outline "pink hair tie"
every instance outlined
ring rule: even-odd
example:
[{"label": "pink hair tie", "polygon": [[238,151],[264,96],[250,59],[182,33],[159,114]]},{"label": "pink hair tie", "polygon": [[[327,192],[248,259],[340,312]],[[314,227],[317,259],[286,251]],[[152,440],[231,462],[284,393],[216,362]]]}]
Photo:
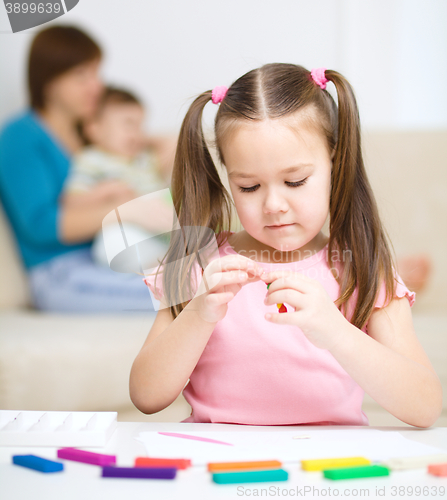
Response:
[{"label": "pink hair tie", "polygon": [[212,91],[212,102],[215,104],[222,102],[222,101],[226,95],[228,88],[225,86],[216,86]]},{"label": "pink hair tie", "polygon": [[323,68],[315,68],[311,70],[311,75],[314,82],[318,84],[323,90],[326,89],[326,84],[329,80],[326,79],[325,74],[326,68],[321,67]]}]

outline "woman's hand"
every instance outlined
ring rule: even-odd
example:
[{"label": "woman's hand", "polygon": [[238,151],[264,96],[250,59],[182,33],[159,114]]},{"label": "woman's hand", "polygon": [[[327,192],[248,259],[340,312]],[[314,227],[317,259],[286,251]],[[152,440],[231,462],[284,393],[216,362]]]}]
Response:
[{"label": "woman's hand", "polygon": [[230,255],[211,261],[204,271],[201,283],[195,296],[188,306],[190,309],[194,308],[202,319],[207,322],[216,323],[225,317],[228,309],[228,304],[241,289],[246,284],[255,282],[260,280],[259,276],[263,271],[262,267],[258,265],[250,259],[241,255]]},{"label": "woman's hand", "polygon": [[61,195],[60,199],[61,209],[59,233],[60,241],[66,244],[73,244],[80,243],[91,240],[101,228],[105,217],[116,208],[136,198],[136,193],[124,183],[120,181],[103,181],[90,190],[83,192],[66,192]]},{"label": "woman's hand", "polygon": [[131,203],[121,206],[119,210],[120,216],[122,221],[130,222],[138,225],[150,232],[156,234],[166,233],[172,231],[177,219],[173,205],[158,197],[148,196],[140,196]]},{"label": "woman's hand", "polygon": [[112,209],[111,206],[115,208],[137,197],[135,191],[122,181],[116,180],[102,181],[89,189],[81,190],[66,191],[61,194],[61,202],[66,206],[99,205],[103,205],[107,207],[109,212]]},{"label": "woman's hand", "polygon": [[265,315],[266,319],[274,323],[294,325],[300,328],[311,343],[320,348],[329,350],[341,340],[340,334],[346,326],[347,320],[334,303],[321,283],[298,272],[286,271],[272,271],[261,275],[261,279],[267,284],[271,283],[266,295],[265,304],[270,305],[281,303],[289,304],[294,307],[294,312],[280,313],[269,313]]},{"label": "woman's hand", "polygon": [[118,180],[107,180],[101,182],[94,186],[91,190],[92,195],[95,199],[113,202],[118,206],[134,199],[139,195],[125,182]]}]

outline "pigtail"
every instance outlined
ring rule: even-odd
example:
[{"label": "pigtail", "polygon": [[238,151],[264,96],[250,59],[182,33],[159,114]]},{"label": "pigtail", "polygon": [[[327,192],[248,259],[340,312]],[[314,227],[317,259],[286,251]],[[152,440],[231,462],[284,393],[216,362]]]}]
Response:
[{"label": "pigtail", "polygon": [[[174,319],[179,315],[193,295],[192,282],[192,272],[194,263],[200,259],[198,251],[208,244],[215,233],[231,226],[231,199],[222,183],[210,153],[203,133],[202,122],[203,109],[211,98],[211,90],[199,95],[191,105],[184,119],[180,130],[171,180],[172,199],[180,228],[172,231],[168,250],[163,260],[170,265],[163,270],[163,286],[166,304],[170,306],[171,313]],[[204,262],[199,262],[200,267],[206,267]]]},{"label": "pigtail", "polygon": [[[330,201],[330,234],[328,254],[330,268],[334,268],[333,255],[343,254],[343,264],[340,268],[340,296],[336,303],[341,311],[343,305],[345,314],[347,310],[347,302],[358,286],[358,295],[350,323],[361,329],[368,320],[376,302],[382,280],[386,282],[386,300],[391,299],[394,293],[394,285],[393,260],[385,232],[380,220],[378,209],[365,169],[362,155],[359,112],[352,87],[342,75],[335,71],[327,70],[325,74],[326,78],[334,83],[338,97],[338,134],[333,164],[332,181]],[[350,259],[344,259],[347,253]]]}]

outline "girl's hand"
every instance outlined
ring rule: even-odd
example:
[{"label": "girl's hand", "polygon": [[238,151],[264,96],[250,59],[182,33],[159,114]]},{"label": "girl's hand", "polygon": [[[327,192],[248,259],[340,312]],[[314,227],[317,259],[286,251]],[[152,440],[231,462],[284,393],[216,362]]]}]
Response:
[{"label": "girl's hand", "polygon": [[320,282],[297,272],[287,271],[273,271],[260,276],[266,284],[271,283],[266,295],[265,305],[273,305],[279,303],[287,303],[294,307],[294,312],[280,313],[267,313],[265,316],[267,320],[279,324],[287,324],[294,325],[300,328],[311,343],[320,348],[329,350],[342,340],[340,336],[348,321],[338,309]]},{"label": "girl's hand", "polygon": [[228,309],[228,304],[241,289],[246,284],[255,282],[260,280],[260,275],[263,271],[262,267],[258,265],[250,259],[241,255],[230,255],[211,261],[204,271],[201,283],[195,296],[187,307],[196,310],[199,315],[205,322],[216,323],[225,317]]}]

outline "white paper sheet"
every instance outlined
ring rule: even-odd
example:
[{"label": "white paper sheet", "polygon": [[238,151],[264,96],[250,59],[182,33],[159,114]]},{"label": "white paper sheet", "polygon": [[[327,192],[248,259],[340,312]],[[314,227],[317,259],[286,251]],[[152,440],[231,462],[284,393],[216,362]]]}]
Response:
[{"label": "white paper sheet", "polygon": [[[426,445],[407,439],[398,432],[392,431],[382,431],[373,429],[345,430],[303,430],[296,431],[234,432],[229,431],[215,432],[181,432],[187,435],[214,439],[232,444],[231,446],[163,435],[156,432],[142,432],[137,439],[144,444],[148,456],[168,458],[188,458],[192,460],[193,465],[205,465],[209,462],[251,460],[279,460],[283,462],[296,463],[303,459],[336,458],[347,456],[362,456],[374,462],[379,462],[394,457],[413,456],[446,452],[442,449]],[[309,435],[310,439],[293,439],[302,434]]]}]

